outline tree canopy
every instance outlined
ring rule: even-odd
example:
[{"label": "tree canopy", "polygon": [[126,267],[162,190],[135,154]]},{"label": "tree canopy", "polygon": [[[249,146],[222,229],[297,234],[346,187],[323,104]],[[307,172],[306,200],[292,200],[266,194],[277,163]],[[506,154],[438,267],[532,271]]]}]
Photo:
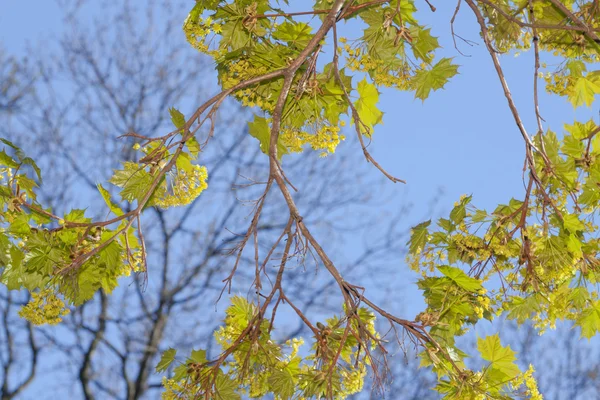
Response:
[{"label": "tree canopy", "polygon": [[[324,243],[315,237],[294,197],[296,188],[286,174],[286,160],[295,154],[314,150],[324,156],[332,155],[348,130],[356,136],[365,159],[393,183],[406,183],[385,170],[369,153],[368,146],[385,117],[378,106],[382,87],[410,92],[423,101],[442,88],[460,71],[454,59],[437,56],[438,40],[417,18],[417,9],[437,10],[428,0],[317,0],[309,11],[290,11],[286,0],[197,1],[182,27],[190,46],[213,59],[221,90],[187,117],[175,108],[168,109],[174,129],[158,137],[132,131],[123,133],[140,157],[126,162],[97,190],[112,217],[95,221],[78,208],[59,216],[36,197],[44,173],[27,152],[5,138],[0,156],[0,247],[1,282],[10,290],[28,290],[32,297],[19,314],[33,324],[58,324],[72,307],[88,302],[99,291],[110,295],[125,275],[147,273],[147,249],[141,217],[149,208],[186,207],[199,196],[211,196],[207,181],[211,165],[203,165],[203,152],[216,135],[227,135],[214,127],[217,114],[227,97],[235,99],[254,113],[247,130],[267,159],[268,176],[255,203],[246,230],[234,250],[234,262],[223,282],[223,293],[230,290],[245,250],[253,253],[253,297],[233,296],[215,338],[222,351],[217,358],[209,359],[205,348],[181,356],[175,348],[164,351],[155,369],[164,373],[164,399],[190,398],[233,399],[271,395],[278,399],[344,398],[361,391],[369,370],[376,389],[384,390],[390,340],[413,344],[419,353],[420,367],[433,369],[438,378],[435,390],[448,399],[524,398],[541,399],[532,366],[523,371],[516,363],[517,356],[498,334],[477,339],[477,354],[465,354],[455,341],[481,320],[505,318],[521,324],[532,321],[540,333],[562,320],[572,321],[588,340],[600,331],[600,303],[597,290],[599,241],[594,217],[600,200],[599,126],[593,121],[568,121],[557,133],[544,126],[539,105],[539,91],[566,97],[573,107],[591,106],[600,87],[594,64],[600,60],[600,10],[596,1],[524,0],[459,0],[453,17],[464,11],[473,14],[525,149],[522,198],[506,199],[493,210],[477,209],[469,195],[459,198],[447,218],[422,222],[411,230],[408,264],[417,274],[427,308],[413,319],[402,318],[378,305],[359,283],[346,281]],[[337,283],[340,312],[323,321],[312,321],[284,288],[289,268],[313,257]],[[527,129],[500,63],[501,56],[519,51],[532,53],[531,88],[535,127]],[[263,211],[275,190],[285,199],[288,218],[275,239],[266,244],[258,232]],[[295,314],[312,334],[307,347],[300,336],[279,344],[271,336],[285,307]],[[338,33],[338,26],[353,19],[363,27],[348,38]],[[481,368],[470,368],[464,360],[468,356],[481,359]],[[376,317],[389,323],[389,330],[376,329]],[[114,200],[109,189],[116,188],[120,197]]]}]

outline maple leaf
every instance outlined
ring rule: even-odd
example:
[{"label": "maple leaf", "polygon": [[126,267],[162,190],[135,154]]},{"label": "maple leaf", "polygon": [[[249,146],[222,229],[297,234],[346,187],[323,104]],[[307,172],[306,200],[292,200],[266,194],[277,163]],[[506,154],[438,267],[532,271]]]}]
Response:
[{"label": "maple leaf", "polygon": [[450,78],[454,77],[458,72],[458,66],[451,63],[452,59],[448,58],[443,58],[438,63],[428,70],[423,69],[418,71],[415,76],[412,83],[416,89],[415,97],[424,100],[429,96],[431,90],[437,90],[443,88]]},{"label": "maple leaf", "polygon": [[600,86],[596,85],[596,81],[591,80],[586,77],[579,77],[577,81],[572,89],[568,94],[569,100],[572,104],[574,108],[576,108],[584,104],[589,107],[592,103],[596,94],[600,93]]},{"label": "maple leaf", "polygon": [[362,132],[370,137],[372,133],[372,127],[376,124],[381,123],[383,114],[377,106],[379,99],[379,93],[374,84],[368,82],[366,78],[358,83],[357,89],[359,97],[355,105],[360,121],[369,128],[368,132]]}]

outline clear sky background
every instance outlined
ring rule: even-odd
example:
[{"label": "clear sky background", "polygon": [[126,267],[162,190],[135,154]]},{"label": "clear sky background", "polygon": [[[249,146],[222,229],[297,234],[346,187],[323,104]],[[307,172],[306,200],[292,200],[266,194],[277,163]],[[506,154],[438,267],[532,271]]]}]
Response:
[{"label": "clear sky background", "polygon": [[[384,89],[380,97],[381,109],[385,112],[383,125],[376,127],[370,150],[381,165],[392,174],[407,181],[407,185],[397,184],[393,189],[398,201],[392,201],[383,212],[392,212],[407,200],[414,204],[414,211],[405,223],[407,227],[428,218],[429,204],[442,188],[444,192],[438,211],[446,214],[462,194],[473,194],[473,204],[479,208],[493,209],[498,203],[507,203],[511,197],[522,198],[524,191],[522,179],[524,154],[524,143],[509,110],[490,57],[481,41],[471,10],[464,5],[457,19],[455,29],[458,34],[477,43],[471,47],[458,40],[458,46],[468,57],[460,55],[455,49],[450,36],[450,21],[456,5],[454,1],[432,0],[438,11],[432,13],[422,0],[417,2],[419,20],[432,28],[432,34],[439,36],[443,48],[438,57],[454,57],[454,62],[460,65],[459,73],[441,91],[433,92],[425,102],[414,99],[413,94]],[[10,53],[25,55],[29,45],[41,41],[48,43],[47,51],[51,51],[52,44],[60,35],[63,21],[55,1],[0,0],[0,45]],[[515,100],[530,134],[534,134],[537,128],[534,120],[532,91],[533,79],[533,53],[525,53],[518,56],[508,55],[501,58]],[[542,117],[546,120],[544,126],[561,134],[563,123],[572,121],[576,118],[584,122],[599,111],[582,108],[575,111],[565,98],[542,95],[540,101]],[[417,278],[406,274],[403,259],[398,256],[398,275],[407,279],[399,287],[410,291],[404,297],[407,302],[403,316],[411,318],[423,308],[420,296],[413,284]],[[87,15],[102,16],[103,1],[85,8]],[[294,7],[305,9],[311,6],[312,1],[293,0]],[[189,10],[181,9],[182,23]],[[373,174],[379,173],[373,167]]]}]

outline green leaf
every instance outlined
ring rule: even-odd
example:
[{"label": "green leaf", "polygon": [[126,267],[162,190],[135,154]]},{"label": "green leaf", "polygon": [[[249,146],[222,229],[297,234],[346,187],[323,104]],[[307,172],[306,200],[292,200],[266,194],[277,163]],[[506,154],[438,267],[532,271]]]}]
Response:
[{"label": "green leaf", "polygon": [[[12,193],[10,188],[9,190],[9,187],[2,185],[0,185],[0,199],[3,199],[4,201],[9,200],[12,198]],[[0,202],[0,206],[2,203],[3,202]]]},{"label": "green leaf", "polygon": [[189,20],[193,21],[197,20],[202,14],[206,10],[214,10],[221,1],[222,0],[203,0],[196,3],[190,12],[186,20],[186,24]]},{"label": "green leaf", "polygon": [[570,60],[565,64],[568,69],[570,73],[571,77],[575,78],[583,76],[583,72],[587,72],[587,68],[584,62],[580,60]]},{"label": "green leaf", "polygon": [[580,309],[584,307],[590,299],[590,294],[586,287],[577,287],[576,288],[570,289],[570,293],[568,295],[569,304],[576,308]]},{"label": "green leaf", "polygon": [[281,398],[287,400],[292,398],[296,390],[294,376],[286,369],[282,371],[277,370],[272,373],[268,380],[269,385],[274,393],[275,393]]},{"label": "green leaf", "polygon": [[585,228],[584,224],[580,221],[577,215],[573,214],[568,214],[563,216],[563,222],[565,229],[572,233],[576,233],[578,231],[583,231]]},{"label": "green leaf", "polygon": [[85,217],[85,210],[79,209],[72,209],[68,213],[64,215],[64,220],[67,221],[81,223],[89,223],[93,220],[91,218]]},{"label": "green leaf", "polygon": [[21,161],[26,157],[25,153],[22,150],[22,149],[15,145],[10,141],[7,140],[3,138],[0,138],[0,141],[5,144],[12,148],[17,156],[17,158]]},{"label": "green leaf", "polygon": [[[52,220],[48,215],[36,209],[30,209],[31,213],[31,217],[36,224],[41,225],[49,224],[53,221]],[[42,210],[48,212],[49,214],[53,210],[49,207],[44,210],[42,207]]]},{"label": "green leaf", "polygon": [[411,238],[409,242],[409,253],[413,255],[421,251],[424,247],[427,241],[428,229],[427,229],[431,222],[431,220],[429,220],[417,225],[411,229]]},{"label": "green leaf", "polygon": [[600,193],[597,189],[597,186],[593,184],[594,185],[585,185],[582,194],[579,196],[578,201],[579,203],[588,206],[592,206],[597,204],[600,200]]},{"label": "green leaf", "polygon": [[466,208],[468,204],[469,204],[472,198],[472,196],[467,196],[462,199],[453,209],[450,214],[450,218],[454,223],[459,224],[463,221],[466,216]]},{"label": "green leaf", "polygon": [[68,255],[65,251],[55,247],[48,243],[39,243],[34,246],[31,245],[31,238],[28,243],[31,246],[24,259],[27,271],[37,273],[44,276],[49,276],[54,270],[55,266],[63,264],[67,264],[66,260]]},{"label": "green leaf", "polygon": [[503,347],[497,334],[496,335],[488,336],[484,339],[480,337],[477,342],[478,351],[480,352],[483,359],[491,362],[493,368],[501,372],[511,379],[517,376],[520,372],[519,368],[514,362],[516,359],[514,351],[509,348],[511,346]]},{"label": "green leaf", "polygon": [[566,135],[563,139],[563,144],[561,147],[563,153],[571,157],[576,158],[581,158],[584,152],[585,147],[582,141],[570,135]]},{"label": "green leaf", "polygon": [[163,352],[160,360],[156,367],[156,372],[162,372],[166,370],[171,364],[175,359],[175,357],[177,352],[174,348],[169,348],[169,349]]},{"label": "green leaf", "polygon": [[440,218],[438,221],[438,226],[445,230],[445,231],[450,232],[454,230],[455,229],[455,225],[451,220],[443,218]]},{"label": "green leaf", "polygon": [[105,265],[109,269],[117,269],[114,267],[120,266],[121,262],[121,253],[123,250],[117,241],[112,240],[115,233],[112,231],[103,231],[100,239],[102,244],[111,240],[112,241],[98,253],[99,261],[98,265]]},{"label": "green leaf", "polygon": [[183,379],[188,376],[188,366],[184,364],[182,364],[174,368],[173,373],[174,371],[173,379],[176,381]]},{"label": "green leaf", "polygon": [[34,193],[34,188],[38,187],[37,183],[32,179],[23,174],[18,174],[15,178],[17,183],[18,183],[22,191],[25,191],[30,198],[35,200],[37,196],[35,192]]},{"label": "green leaf", "polygon": [[19,163],[18,163],[3,150],[1,151],[0,152],[0,166],[5,166],[11,168],[17,168],[19,167]]},{"label": "green leaf", "polygon": [[417,72],[412,82],[412,84],[416,91],[414,96],[424,101],[429,95],[432,90],[437,90],[442,89],[449,80],[458,73],[458,66],[451,63],[452,59],[448,58],[443,58],[429,70],[425,69],[422,69]]},{"label": "green leaf", "polygon": [[578,259],[582,257],[583,255],[582,248],[582,244],[580,240],[573,234],[570,234],[566,240],[567,249]]},{"label": "green leaf", "polygon": [[311,30],[312,31],[311,25],[301,22],[292,23],[294,22],[285,21],[276,28],[272,35],[274,39],[286,42],[290,45],[300,48],[304,48],[312,38]]},{"label": "green leaf", "polygon": [[24,213],[21,213],[11,220],[8,230],[10,234],[20,237],[26,237],[31,232],[31,228],[29,224],[30,216]]},{"label": "green leaf", "polygon": [[[179,129],[183,128],[186,122],[185,117],[180,111],[175,108],[170,108],[169,111],[171,118],[171,120],[174,126]],[[197,140],[193,135],[186,140],[186,145],[189,151],[193,158],[197,158],[200,151],[200,146]],[[182,130],[180,133],[183,135],[186,133]]]},{"label": "green leaf", "polygon": [[373,126],[382,122],[383,113],[379,109],[377,105],[379,98],[379,93],[374,84],[368,82],[366,78],[358,83],[357,89],[359,97],[355,105],[360,121],[367,126],[368,130],[362,133],[370,137],[373,132]]},{"label": "green leaf", "polygon": [[171,120],[174,126],[179,129],[183,128],[186,122],[185,117],[180,111],[175,108],[169,108],[169,112],[171,117]]},{"label": "green leaf", "polygon": [[541,294],[535,294],[525,298],[518,296],[511,296],[510,301],[508,304],[508,312],[507,319],[512,320],[516,319],[518,324],[520,325],[526,322],[534,313],[539,313],[542,309],[542,305],[547,302]]},{"label": "green leaf", "polygon": [[227,317],[226,320],[227,324],[237,328],[241,330],[245,328],[248,324],[250,320],[254,317],[256,311],[255,306],[244,298],[240,296],[236,296],[231,299],[231,304],[226,310]]},{"label": "green leaf", "polygon": [[476,223],[484,222],[489,216],[485,210],[481,210],[477,209],[471,218],[472,221]]},{"label": "green leaf", "polygon": [[575,324],[581,327],[581,337],[585,337],[590,339],[597,334],[600,330],[600,301],[596,301],[590,309],[584,310],[581,315],[577,320]]},{"label": "green leaf", "polygon": [[[259,140],[262,152],[268,155],[269,154],[270,138],[270,127],[269,120],[265,118],[255,115],[254,121],[248,123],[249,131],[250,135],[254,137]],[[282,156],[289,153],[286,147],[278,139],[278,143],[277,154],[279,160]]]},{"label": "green leaf", "polygon": [[19,248],[11,243],[6,235],[0,233],[0,250],[2,253],[0,260],[4,268],[1,275],[0,281],[7,286],[7,290],[18,290],[24,287],[29,289],[33,289],[33,287],[27,285],[26,282],[31,275],[40,276],[36,274],[28,274],[25,270],[23,262],[24,254]]},{"label": "green leaf", "polygon": [[589,107],[594,100],[594,96],[600,92],[600,87],[594,82],[585,77],[580,77],[575,84],[572,89],[568,94],[569,101],[571,102],[574,108],[576,108],[584,104]]},{"label": "green leaf", "polygon": [[424,29],[418,26],[414,26],[410,28],[410,33],[413,40],[412,43],[412,48],[414,55],[422,60],[427,62],[431,62],[434,57],[432,53],[435,50],[440,47],[439,43],[437,38],[431,35],[431,28]]},{"label": "green leaf", "polygon": [[204,350],[192,350],[190,357],[188,359],[188,363],[192,362],[193,363],[199,364],[203,364],[207,362],[208,361],[206,357],[206,351]]},{"label": "green leaf", "polygon": [[186,140],[185,144],[191,156],[195,159],[197,158],[201,150],[200,145],[195,137],[196,136],[191,136]]},{"label": "green leaf", "polygon": [[590,136],[596,128],[596,123],[592,120],[590,120],[585,123],[575,121],[573,125],[564,124],[564,129],[572,135],[576,139],[580,141]]},{"label": "green leaf", "polygon": [[221,400],[241,400],[241,396],[235,391],[239,388],[238,387],[237,383],[226,375],[222,373],[219,373],[215,381],[215,398]]},{"label": "green leaf", "polygon": [[136,163],[130,162],[123,162],[124,169],[120,170],[115,170],[113,177],[108,181],[115,185],[123,188],[120,194],[123,200],[131,201],[136,200],[141,200],[146,194],[153,181],[154,177],[141,166]]},{"label": "green leaf", "polygon": [[[131,225],[127,230],[127,231],[120,235],[117,239],[121,244],[124,249],[128,245],[130,249],[135,249],[140,247],[139,241],[136,235],[136,229]],[[116,230],[119,231],[125,228],[127,224],[127,220],[122,220]]]},{"label": "green leaf", "polygon": [[440,272],[449,278],[455,283],[459,286],[467,291],[471,292],[475,292],[483,288],[481,281],[475,278],[470,277],[458,268],[447,266],[439,266],[438,269]]},{"label": "green leaf", "polygon": [[110,194],[100,183],[99,184],[98,182],[97,187],[102,197],[109,208],[114,214],[118,216],[122,216],[124,213],[119,206],[112,202]]},{"label": "green leaf", "polygon": [[550,130],[549,129],[543,137],[544,147],[547,155],[550,160],[555,163],[561,162],[562,160],[559,154],[559,142],[556,133]]},{"label": "green leaf", "polygon": [[562,181],[563,180],[568,189],[575,190],[577,184],[578,172],[573,157],[564,161],[562,161],[554,165],[556,173]]},{"label": "green leaf", "polygon": [[73,304],[78,306],[91,299],[97,291],[101,288],[102,284],[103,275],[100,269],[94,264],[89,262],[83,264],[83,266],[79,268],[77,278],[77,285],[75,288],[67,283],[63,288],[65,295]]},{"label": "green leaf", "polygon": [[21,162],[22,164],[29,165],[33,168],[36,173],[37,176],[40,183],[42,182],[41,170],[40,169],[34,161],[34,160],[29,157],[26,157],[21,160]]}]

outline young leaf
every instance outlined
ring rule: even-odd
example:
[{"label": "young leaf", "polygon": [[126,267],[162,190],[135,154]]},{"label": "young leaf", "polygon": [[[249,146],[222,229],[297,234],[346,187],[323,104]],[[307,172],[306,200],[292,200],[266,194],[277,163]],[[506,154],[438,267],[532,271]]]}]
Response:
[{"label": "young leaf", "polygon": [[590,339],[597,334],[600,330],[600,301],[596,301],[593,306],[588,309],[583,311],[578,319],[575,324],[581,327],[581,337],[585,337],[588,339]]},{"label": "young leaf", "polygon": [[97,187],[103,199],[109,208],[114,214],[118,216],[122,216],[124,213],[119,206],[112,202],[112,200],[109,192],[99,183],[98,182]]},{"label": "young leaf", "polygon": [[294,377],[289,370],[285,369],[281,371],[280,370],[274,371],[268,379],[268,382],[273,392],[283,399],[287,400],[292,398],[295,392],[295,382]]},{"label": "young leaf", "polygon": [[169,348],[169,349],[163,352],[160,360],[156,367],[156,372],[162,372],[166,370],[171,364],[175,359],[176,354],[176,350],[172,348]]},{"label": "young leaf", "polygon": [[466,207],[470,202],[472,198],[472,196],[469,196],[462,198],[460,202],[454,207],[450,214],[450,218],[454,223],[459,224],[463,221],[466,216]]},{"label": "young leaf", "polygon": [[475,212],[471,218],[472,221],[476,223],[482,222],[486,220],[489,217],[486,211],[478,209]]},{"label": "young leaf", "polygon": [[412,83],[416,90],[415,97],[424,100],[429,96],[431,90],[437,90],[443,88],[450,78],[454,77],[458,72],[458,66],[452,64],[450,58],[443,58],[429,70],[423,69],[418,71],[414,78]]},{"label": "young leaf", "polygon": [[10,141],[6,139],[2,138],[0,138],[0,141],[5,144],[12,148],[17,156],[17,157],[21,162],[25,157],[26,159],[26,156],[22,149],[17,146]]},{"label": "young leaf", "polygon": [[[186,122],[185,117],[180,111],[175,108],[170,108],[169,111],[171,118],[172,123],[175,127],[180,129],[183,128]],[[189,151],[193,158],[197,158],[200,151],[200,146],[198,142],[194,136],[190,136],[186,141],[186,145]],[[186,133],[182,130],[180,133],[183,135]]]},{"label": "young leaf", "polygon": [[[262,152],[268,155],[269,154],[270,136],[270,126],[268,120],[255,114],[254,122],[248,122],[249,134],[259,140]],[[279,160],[284,154],[288,154],[287,148],[278,139],[277,154]]]},{"label": "young leaf", "polygon": [[449,278],[455,283],[459,286],[467,291],[471,292],[475,292],[483,288],[481,282],[477,279],[470,277],[458,268],[447,266],[439,266],[438,269],[440,272]]},{"label": "young leaf", "polygon": [[19,167],[19,163],[18,163],[3,150],[1,151],[0,152],[0,166],[3,166],[11,168],[17,168]]},{"label": "young leaf", "polygon": [[169,111],[173,125],[177,128],[180,129],[185,125],[185,117],[180,111],[175,108],[170,108]]},{"label": "young leaf", "polygon": [[585,77],[579,77],[577,81],[568,95],[569,100],[572,104],[574,108],[576,108],[584,104],[589,107],[592,103],[596,94],[600,93],[600,86],[597,85],[597,83]]},{"label": "young leaf", "polygon": [[415,254],[421,250],[425,246],[427,239],[428,233],[428,229],[427,229],[431,222],[431,220],[429,220],[417,225],[411,229],[411,238],[409,242],[409,254]]},{"label": "young leaf", "polygon": [[370,129],[363,133],[370,137],[373,132],[373,125],[381,123],[383,114],[377,106],[379,98],[379,93],[374,85],[368,82],[366,78],[358,83],[357,89],[359,96],[359,98],[355,105],[360,121]]},{"label": "young leaf", "polygon": [[41,185],[42,180],[41,171],[39,167],[37,165],[32,158],[28,157],[26,157],[21,160],[21,162],[22,164],[29,165],[33,168],[37,176],[40,183]]},{"label": "young leaf", "polygon": [[124,189],[120,193],[123,200],[131,201],[136,200],[141,200],[146,195],[148,188],[153,182],[154,177],[142,167],[136,163],[130,162],[123,162],[124,169],[120,170],[115,170],[113,176],[109,182]]},{"label": "young leaf", "polygon": [[215,398],[221,400],[241,400],[241,396],[235,391],[239,388],[238,387],[237,383],[226,375],[222,373],[219,373],[216,379],[215,384]]},{"label": "young leaf", "polygon": [[505,374],[510,379],[516,377],[520,372],[519,368],[514,362],[516,359],[514,351],[510,349],[510,346],[503,347],[497,334],[496,335],[488,336],[484,339],[480,337],[477,342],[477,347],[483,359],[491,362],[493,368]]},{"label": "young leaf", "polygon": [[410,30],[411,36],[413,40],[412,44],[412,48],[414,55],[424,61],[429,62],[433,61],[433,56],[432,52],[440,47],[437,37],[431,36],[431,28],[424,29],[415,26]]},{"label": "young leaf", "polygon": [[308,24],[301,22],[294,23],[287,21],[285,21],[276,28],[272,36],[274,39],[284,41],[289,45],[301,48],[305,47],[312,37],[311,33],[312,29]]},{"label": "young leaf", "polygon": [[581,222],[576,214],[568,214],[563,217],[563,221],[565,229],[572,233],[576,233],[577,231],[581,231],[585,229],[585,225]]},{"label": "young leaf", "polygon": [[189,356],[188,362],[192,362],[198,364],[202,364],[207,362],[206,354],[206,350],[192,350],[190,357]]},{"label": "young leaf", "polygon": [[188,374],[188,366],[184,364],[182,364],[174,368],[173,373],[173,380],[178,381],[185,378]]}]

